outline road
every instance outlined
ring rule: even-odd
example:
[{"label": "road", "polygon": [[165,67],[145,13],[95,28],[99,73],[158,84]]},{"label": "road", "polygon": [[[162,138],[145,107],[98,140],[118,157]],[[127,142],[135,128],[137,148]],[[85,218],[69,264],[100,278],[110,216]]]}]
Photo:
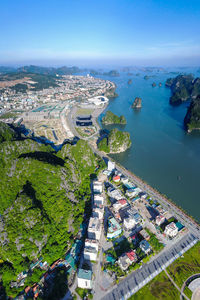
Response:
[{"label": "road", "polygon": [[200,273],[196,273],[198,274],[194,274],[187,278],[183,284],[181,288],[181,291],[180,300],[184,300],[182,296],[185,288],[189,283],[195,279],[200,277]]},{"label": "road", "polygon": [[138,269],[129,275],[118,284],[113,287],[102,299],[105,300],[114,300],[123,299],[121,300],[127,299],[150,281],[169,266],[174,261],[181,256],[188,250],[198,241],[197,237],[190,233],[186,235],[180,240],[176,243],[169,249],[161,252],[159,256],[155,259],[149,263],[145,264],[141,269]]}]

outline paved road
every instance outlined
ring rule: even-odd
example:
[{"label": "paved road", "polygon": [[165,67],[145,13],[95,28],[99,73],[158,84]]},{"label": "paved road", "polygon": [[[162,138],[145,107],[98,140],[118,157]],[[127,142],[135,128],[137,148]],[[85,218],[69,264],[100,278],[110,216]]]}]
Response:
[{"label": "paved road", "polygon": [[142,268],[137,270],[128,276],[117,285],[115,285],[113,289],[101,299],[105,300],[116,300],[123,299],[121,300],[127,299],[145,285],[156,276],[160,273],[185,252],[193,246],[198,240],[196,236],[191,233],[189,233],[176,243],[168,250],[164,251],[153,261],[149,263],[144,265]]}]

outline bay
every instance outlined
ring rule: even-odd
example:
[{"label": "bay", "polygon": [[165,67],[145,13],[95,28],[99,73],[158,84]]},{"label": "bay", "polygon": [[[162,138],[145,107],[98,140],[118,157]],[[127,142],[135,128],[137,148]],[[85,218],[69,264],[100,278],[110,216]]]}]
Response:
[{"label": "bay", "polygon": [[[132,145],[130,149],[123,153],[112,155],[115,160],[157,189],[171,199],[185,210],[191,215],[200,221],[200,193],[199,189],[200,185],[200,132],[186,133],[183,127],[183,120],[187,110],[188,102],[176,107],[172,107],[169,103],[169,99],[171,92],[169,88],[165,87],[165,82],[167,78],[177,76],[165,73],[161,73],[149,74],[153,77],[147,80],[144,79],[144,73],[140,73],[140,76],[130,76],[122,72],[120,76],[112,79],[104,76],[101,78],[113,80],[117,86],[116,92],[120,95],[111,101],[105,111],[109,110],[118,115],[124,114],[128,124],[124,126],[102,126],[103,128],[110,129],[117,127],[121,130],[127,131],[131,134]],[[142,98],[142,108],[139,110],[134,110],[131,106],[136,96]],[[131,78],[133,82],[130,86],[127,82]],[[152,82],[156,82],[157,86],[152,87]],[[158,86],[159,82],[163,83],[161,87]],[[102,115],[99,118],[101,121]]]}]

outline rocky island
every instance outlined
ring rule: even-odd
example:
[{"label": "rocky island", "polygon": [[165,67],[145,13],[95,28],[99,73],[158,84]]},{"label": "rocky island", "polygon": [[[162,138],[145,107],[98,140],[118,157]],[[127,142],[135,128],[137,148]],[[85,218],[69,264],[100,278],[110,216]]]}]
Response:
[{"label": "rocky island", "polygon": [[116,124],[122,124],[122,125],[126,124],[126,120],[124,116],[123,115],[119,116],[116,115],[110,111],[107,111],[105,115],[102,119],[102,123],[105,125]]},{"label": "rocky island", "polygon": [[[191,75],[180,75],[174,78],[170,78],[166,81],[165,85],[171,89],[172,95],[170,98],[170,104],[174,105],[178,105],[187,100],[193,95],[194,97],[193,86],[195,85],[194,91],[195,90],[197,89],[197,84],[194,83],[194,79],[193,75],[189,74]],[[197,96],[198,92],[197,90],[196,96]],[[199,80],[198,77],[197,80]],[[200,94],[200,89],[199,92]]]},{"label": "rocky island", "polygon": [[184,119],[184,123],[187,131],[190,132],[193,130],[200,130],[200,95],[194,99],[192,100],[185,117]]},{"label": "rocky island", "polygon": [[116,70],[112,70],[108,72],[104,72],[103,75],[106,76],[115,77],[119,77],[120,75],[118,71]]},{"label": "rocky island", "polygon": [[184,119],[185,129],[189,132],[196,129],[200,129],[200,78],[194,78],[193,75],[189,74],[190,75],[180,75],[174,78],[168,78],[165,85],[171,89],[172,95],[170,98],[170,104],[173,105],[179,105],[185,101],[190,100],[191,102]]},{"label": "rocky island", "polygon": [[140,109],[142,106],[142,99],[140,97],[136,97],[132,105],[132,108]]},{"label": "rocky island", "polygon": [[126,151],[131,145],[130,134],[127,132],[123,132],[115,128],[110,131],[107,137],[104,137],[98,144],[98,149],[107,153],[118,153]]},{"label": "rocky island", "polygon": [[132,79],[129,79],[128,82],[129,85],[133,84],[132,83]]}]

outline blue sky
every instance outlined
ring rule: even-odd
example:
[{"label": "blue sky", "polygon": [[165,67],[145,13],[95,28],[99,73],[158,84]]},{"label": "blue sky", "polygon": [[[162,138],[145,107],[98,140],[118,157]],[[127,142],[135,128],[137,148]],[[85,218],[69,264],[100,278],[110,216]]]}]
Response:
[{"label": "blue sky", "polygon": [[38,63],[42,64],[95,65],[107,64],[128,65],[200,65],[200,0],[88,0],[6,0],[0,2],[0,64],[9,64]]}]

